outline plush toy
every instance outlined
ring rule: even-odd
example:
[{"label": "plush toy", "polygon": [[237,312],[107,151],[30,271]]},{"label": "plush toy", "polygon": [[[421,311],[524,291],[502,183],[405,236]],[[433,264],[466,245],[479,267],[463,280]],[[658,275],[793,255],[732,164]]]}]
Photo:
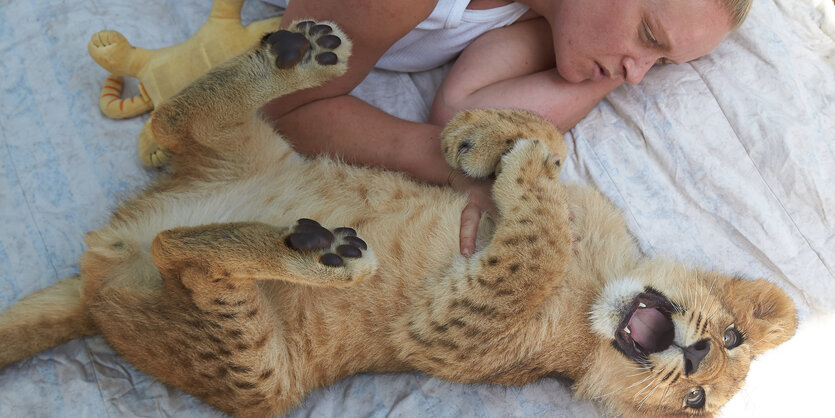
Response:
[{"label": "plush toy", "polygon": [[[154,107],[175,94],[215,66],[249,49],[267,33],[275,31],[280,23],[280,16],[253,22],[246,26],[241,23],[240,14],[244,0],[214,0],[208,20],[201,26],[193,36],[180,44],[156,50],[151,50],[133,47],[121,33],[110,30],[101,31],[93,35],[88,45],[89,54],[99,65],[111,73],[105,82],[101,93],[99,105],[105,115],[113,119],[130,118],[151,111]],[[149,166],[163,166],[167,160],[169,153],[155,142],[147,121],[139,134],[138,149],[142,163]],[[139,94],[130,98],[121,98],[123,76],[136,77],[139,81]]]}]

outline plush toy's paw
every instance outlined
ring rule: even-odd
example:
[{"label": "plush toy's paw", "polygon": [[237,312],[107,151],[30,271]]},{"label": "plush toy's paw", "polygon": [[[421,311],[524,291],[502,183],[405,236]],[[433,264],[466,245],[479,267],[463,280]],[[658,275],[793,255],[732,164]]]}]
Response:
[{"label": "plush toy's paw", "polygon": [[[273,60],[277,70],[301,69],[315,72],[312,78],[328,79],[342,74],[347,68],[347,60],[350,55],[351,44],[347,37],[335,24],[325,22],[319,23],[308,21],[295,22],[286,30],[282,30],[266,35],[262,40],[263,47]],[[323,77],[315,77],[319,73]]]},{"label": "plush toy's paw", "polygon": [[145,166],[156,167],[163,167],[169,160],[171,155],[170,151],[156,143],[148,122],[143,127],[138,139],[137,145],[138,151],[141,161]]},{"label": "plush toy's paw", "polygon": [[442,132],[441,137],[442,151],[448,163],[453,167],[458,168],[471,177],[482,178],[499,172],[501,168],[501,157],[509,151],[519,139],[536,139],[546,145],[558,166],[565,155],[565,147],[561,135],[551,123],[532,113],[518,110],[485,110],[475,109],[461,112],[450,121]]},{"label": "plush toy's paw", "polygon": [[104,30],[92,35],[89,44],[96,48],[105,48],[110,47],[114,48],[125,47],[130,47],[130,44],[122,34],[116,31],[110,30]]},{"label": "plush toy's paw", "polygon": [[309,264],[305,276],[313,282],[320,282],[324,284],[345,284],[363,279],[376,270],[376,260],[365,241],[358,237],[355,229],[344,227],[328,230],[312,219],[299,219],[285,239],[286,246],[300,256]]},{"label": "plush toy's paw", "polygon": [[132,47],[126,38],[121,33],[111,30],[104,30],[93,34],[88,44],[88,51],[92,58],[106,68],[118,64],[115,60],[122,60],[125,54],[129,52]]}]

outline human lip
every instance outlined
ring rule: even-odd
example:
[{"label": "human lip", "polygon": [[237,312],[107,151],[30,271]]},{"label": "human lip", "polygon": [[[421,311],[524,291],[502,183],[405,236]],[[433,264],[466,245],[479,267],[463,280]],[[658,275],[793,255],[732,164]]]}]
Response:
[{"label": "human lip", "polygon": [[596,62],[595,63],[597,67],[597,71],[599,71],[601,75],[601,78],[605,77],[606,78],[614,78],[614,77],[611,72],[607,68]]},{"label": "human lip", "polygon": [[605,70],[601,65],[596,62],[594,62],[595,66],[594,65],[593,73],[591,79],[593,81],[598,81],[602,80],[605,76]]}]

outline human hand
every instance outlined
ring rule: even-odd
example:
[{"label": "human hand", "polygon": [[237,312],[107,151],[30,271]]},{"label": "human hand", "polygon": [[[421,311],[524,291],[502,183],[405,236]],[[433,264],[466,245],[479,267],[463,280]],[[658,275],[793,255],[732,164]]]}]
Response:
[{"label": "human hand", "polygon": [[479,222],[483,212],[489,212],[495,215],[496,207],[491,195],[492,185],[492,181],[483,179],[475,179],[466,176],[458,170],[453,170],[450,174],[449,179],[449,183],[457,192],[468,194],[468,202],[462,211],[461,217],[459,237],[460,241],[459,245],[461,254],[465,256],[473,255]]}]

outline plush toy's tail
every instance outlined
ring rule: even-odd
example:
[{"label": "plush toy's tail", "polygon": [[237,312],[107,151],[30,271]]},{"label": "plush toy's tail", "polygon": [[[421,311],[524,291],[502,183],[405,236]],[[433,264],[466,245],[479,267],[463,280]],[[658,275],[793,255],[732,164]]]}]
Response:
[{"label": "plush toy's tail", "polygon": [[96,333],[95,327],[89,317],[82,301],[83,277],[77,275],[34,293],[24,298],[0,315],[0,369],[12,363],[30,356],[41,351],[64,343],[75,338]]},{"label": "plush toy's tail", "polygon": [[123,86],[123,78],[117,75],[109,75],[102,88],[99,105],[102,112],[108,117],[115,119],[120,119],[129,118],[143,114],[152,110],[154,106],[152,101],[141,83],[139,85],[140,93],[133,97],[125,99],[122,99],[121,95]]}]

